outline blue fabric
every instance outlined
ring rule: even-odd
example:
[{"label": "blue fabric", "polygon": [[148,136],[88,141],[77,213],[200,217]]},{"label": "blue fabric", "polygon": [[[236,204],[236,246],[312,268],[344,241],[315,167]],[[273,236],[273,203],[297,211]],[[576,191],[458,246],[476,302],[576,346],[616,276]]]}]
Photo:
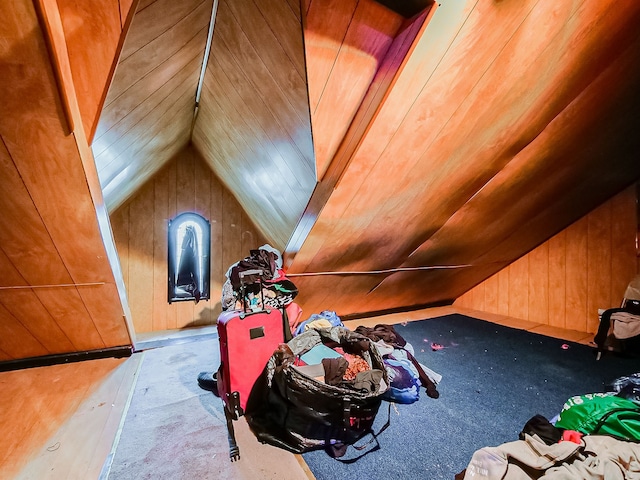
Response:
[{"label": "blue fabric", "polygon": [[413,372],[411,362],[407,360],[398,360],[390,356],[388,356],[383,359],[387,372],[389,378],[390,386],[389,390],[383,395],[383,399],[392,402],[403,404],[410,404],[416,402],[419,398],[420,381],[417,373]]},{"label": "blue fabric", "polygon": [[293,334],[294,337],[304,332],[308,324],[315,321],[324,319],[330,322],[332,326],[344,327],[344,325],[339,317],[335,311],[331,311],[325,310],[318,314],[314,314],[310,316],[307,320],[299,324],[299,325]]}]

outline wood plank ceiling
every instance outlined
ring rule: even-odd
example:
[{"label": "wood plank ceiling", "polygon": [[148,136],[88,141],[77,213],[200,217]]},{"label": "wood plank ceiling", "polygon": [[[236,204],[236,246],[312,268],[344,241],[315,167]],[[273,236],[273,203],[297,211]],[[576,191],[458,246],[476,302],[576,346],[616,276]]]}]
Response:
[{"label": "wood plank ceiling", "polygon": [[637,179],[640,174],[640,137],[633,132],[640,99],[640,30],[640,4],[632,1],[543,2],[539,1],[501,2],[475,1],[441,2],[419,35],[386,96],[352,154],[336,186],[321,205],[312,227],[299,223],[302,241],[289,243],[290,272],[364,271],[442,266],[460,268],[404,271],[390,274],[296,277],[307,311],[331,308],[343,314],[376,311],[452,300],[489,275],[500,270]]},{"label": "wood plank ceiling", "polygon": [[[284,246],[315,186],[315,170],[306,83],[302,31],[299,6],[284,0],[270,2],[193,0],[157,0],[139,2],[108,94],[92,146],[107,203],[111,210],[117,208],[164,164],[191,141],[207,163],[237,197],[247,212],[258,212],[253,221],[277,244]],[[199,85],[203,58],[210,48],[203,83]],[[211,43],[207,46],[210,22],[215,21]]]},{"label": "wood plank ceiling", "polygon": [[[190,142],[274,245],[285,250],[291,274],[333,271],[342,275],[295,277],[304,311],[337,310],[341,315],[451,301],[640,178],[640,137],[635,133],[636,113],[640,108],[640,4],[634,0],[540,1],[449,0],[441,3],[425,2],[422,12],[408,19],[372,0],[141,0],[132,4],[130,0],[19,0],[3,4],[0,76],[3,186],[0,255],[2,269],[0,359],[126,344],[126,301],[120,299],[122,277],[115,262],[105,207],[113,212]],[[67,290],[8,290],[11,286],[98,283],[95,291],[77,286]],[[460,265],[455,268],[346,275],[350,272]],[[216,18],[201,90],[199,81],[213,12]]]},{"label": "wood plank ceiling", "polygon": [[[462,267],[386,274],[297,277],[307,310],[334,309],[344,314],[450,301],[527,252],[638,178],[640,173],[639,146],[632,129],[634,112],[638,104],[638,6],[633,2],[569,2],[457,0],[436,4],[426,1],[422,12],[408,19],[373,0],[316,0],[303,2],[300,10],[296,1],[222,0],[214,5],[215,27],[193,134],[188,133],[194,105],[193,97],[211,1],[140,2],[124,47],[93,146],[108,204],[113,209],[189,140],[275,246],[286,249],[291,273],[369,271],[436,266]],[[166,106],[145,117],[146,134],[130,112],[151,109],[152,96]],[[152,77],[162,87],[136,94]],[[182,51],[192,42],[196,53]],[[304,46],[298,28],[304,23]]]}]

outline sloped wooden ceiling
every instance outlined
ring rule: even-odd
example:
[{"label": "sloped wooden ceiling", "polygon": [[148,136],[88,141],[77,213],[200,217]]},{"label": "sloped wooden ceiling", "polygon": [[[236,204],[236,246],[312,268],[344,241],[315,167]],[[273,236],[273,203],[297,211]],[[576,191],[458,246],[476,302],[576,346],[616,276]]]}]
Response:
[{"label": "sloped wooden ceiling", "polygon": [[[80,106],[71,84],[73,66],[67,54],[58,4],[17,0],[0,3],[1,26],[0,57],[0,163],[2,190],[0,200],[0,362],[9,362],[31,357],[42,357],[87,350],[102,350],[131,346],[131,341],[125,318],[128,309],[123,301],[124,289],[95,168],[84,132]],[[100,11],[117,25],[115,39],[119,36],[120,16],[117,7]],[[106,75],[96,74],[95,80],[106,85]]]},{"label": "sloped wooden ceiling", "polygon": [[195,104],[195,95],[205,50],[212,10],[212,0],[186,0],[178,2],[171,0],[141,0],[138,4],[120,54],[115,73],[106,98],[92,144],[92,148],[107,206],[112,211],[119,206],[190,141]]},{"label": "sloped wooden ceiling", "polygon": [[[370,0],[219,1],[220,29],[215,31],[197,116],[196,94],[214,0],[139,0],[135,17],[129,17],[129,0],[2,2],[0,153],[3,192],[0,237],[0,360],[106,347],[130,342],[125,319],[127,309],[105,209],[116,209],[177,150],[192,142],[276,247],[286,248],[290,273],[343,272],[339,275],[294,277],[306,313],[332,308],[342,315],[450,301],[640,178],[640,137],[635,133],[636,112],[640,110],[640,4],[634,0],[538,1],[451,0],[431,5],[415,18],[405,19]],[[291,52],[302,47],[290,34],[298,14],[305,27],[305,73]],[[309,152],[309,122],[300,111],[302,91],[292,86],[307,78],[314,152]],[[372,271],[435,267],[447,268],[379,274]],[[252,75],[258,70],[268,74],[263,82]]]},{"label": "sloped wooden ceiling", "polygon": [[315,166],[307,90],[300,9],[297,2],[282,0],[263,1],[245,0],[221,0],[217,10],[213,39],[192,139],[194,146],[231,191],[274,245],[284,248],[315,186]]},{"label": "sloped wooden ceiling", "polygon": [[[305,307],[312,311],[330,308],[346,314],[450,301],[539,244],[638,178],[638,144],[632,129],[638,99],[637,32],[638,7],[632,2],[541,3],[535,2],[453,1],[430,5],[409,20],[372,0],[314,0],[298,6],[296,1],[183,2],[170,8],[158,0],[139,4],[119,62],[93,146],[108,204],[114,209],[179,148],[190,140],[275,246],[285,248],[291,273],[401,271],[394,273],[297,277]],[[195,100],[198,70],[205,56],[208,10],[215,12],[213,39],[198,105]],[[301,61],[300,21],[304,24],[306,72]],[[312,116],[313,152],[307,115]],[[305,96],[304,81],[308,82],[308,105]]]},{"label": "sloped wooden ceiling", "polygon": [[[298,225],[299,240],[288,244],[290,273],[340,272],[344,274],[295,277],[301,293],[299,299],[310,312],[332,309],[344,315],[450,301],[489,275],[496,272],[640,177],[640,137],[635,132],[635,120],[640,103],[640,4],[634,1],[541,2],[537,1],[502,2],[478,0],[441,2],[418,35],[410,53],[342,172],[336,187],[305,216],[313,220]],[[385,274],[372,273],[387,269],[409,269]]]},{"label": "sloped wooden ceiling", "polygon": [[120,205],[163,165],[191,141],[212,169],[235,195],[247,212],[254,212],[256,223],[274,244],[284,247],[304,208],[315,185],[315,169],[307,93],[300,8],[297,2],[284,0],[260,1],[144,0],[139,2],[123,47],[92,146],[107,204],[112,211]]}]

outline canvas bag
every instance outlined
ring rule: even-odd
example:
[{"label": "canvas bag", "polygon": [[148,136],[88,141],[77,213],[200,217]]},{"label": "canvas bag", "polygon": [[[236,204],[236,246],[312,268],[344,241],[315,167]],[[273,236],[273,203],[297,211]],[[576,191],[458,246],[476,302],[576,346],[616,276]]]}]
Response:
[{"label": "canvas bag", "polygon": [[[379,351],[368,338],[342,327],[311,329],[295,337],[283,347],[278,349],[270,359],[250,394],[245,413],[245,417],[252,431],[261,442],[270,444],[298,454],[313,450],[324,449],[334,457],[344,454],[343,446],[352,445],[367,434],[373,434],[373,423],[382,401],[382,396],[388,388],[388,379]],[[381,382],[374,391],[361,391],[328,384],[301,373],[294,365],[295,359],[318,344],[341,345],[347,352],[351,345],[365,341],[370,348],[361,354],[372,368],[380,371]]]},{"label": "canvas bag", "polygon": [[609,392],[580,395],[572,397],[566,402],[555,425],[558,428],[578,431],[584,434],[607,435],[626,441],[640,442],[640,404],[631,400],[621,397]]}]

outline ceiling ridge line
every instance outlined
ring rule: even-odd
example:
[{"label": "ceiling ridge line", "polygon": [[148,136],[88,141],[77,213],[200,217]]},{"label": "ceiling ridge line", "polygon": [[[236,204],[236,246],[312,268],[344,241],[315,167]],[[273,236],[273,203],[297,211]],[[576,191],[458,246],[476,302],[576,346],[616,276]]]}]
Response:
[{"label": "ceiling ridge line", "polygon": [[218,5],[218,0],[213,0],[211,15],[208,32],[207,41],[205,48],[200,74],[196,90],[194,112],[190,130],[190,138],[192,137],[195,124],[199,109],[200,98],[211,49],[212,40]]}]

